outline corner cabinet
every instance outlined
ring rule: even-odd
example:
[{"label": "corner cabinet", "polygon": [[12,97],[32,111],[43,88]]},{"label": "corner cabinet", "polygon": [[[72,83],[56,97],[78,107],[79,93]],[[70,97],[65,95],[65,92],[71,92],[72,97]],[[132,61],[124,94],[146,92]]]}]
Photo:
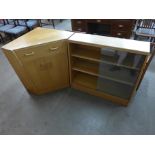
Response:
[{"label": "corner cabinet", "polygon": [[[43,43],[44,39],[41,33],[35,40],[35,44],[31,45],[34,41],[31,41],[30,44],[23,48],[24,44],[23,42],[22,48],[17,48],[12,51],[7,50],[6,47],[3,47],[4,51],[5,54],[14,68],[16,72],[25,86],[29,92],[36,94],[41,94],[52,91],[67,87],[69,87],[69,80],[68,51],[67,40],[66,40],[72,33],[68,32],[54,31],[53,32],[47,29],[38,28],[32,32],[34,33],[29,36],[21,36],[26,38],[26,40],[30,40],[37,35],[43,31],[44,33],[48,33],[46,37],[46,39],[49,34],[50,36],[48,42],[44,42]],[[16,43],[19,39],[19,44],[22,44],[22,38],[17,38]],[[36,40],[41,38],[43,40],[42,42],[38,41],[36,43]],[[64,34],[62,33],[66,33],[64,37]],[[12,45],[8,45],[6,46],[10,46]],[[50,33],[47,32],[49,31]],[[9,43],[12,44],[14,43]],[[21,43],[20,42],[21,39]]]},{"label": "corner cabinet", "polygon": [[127,105],[136,91],[137,88],[142,78],[146,64],[150,56],[150,43],[146,42],[117,38],[85,34],[75,33],[64,31],[54,30],[42,28],[38,28],[30,32],[2,47],[3,51],[22,82],[28,91],[35,94],[42,94],[67,87],[71,87],[112,101],[122,105]]}]

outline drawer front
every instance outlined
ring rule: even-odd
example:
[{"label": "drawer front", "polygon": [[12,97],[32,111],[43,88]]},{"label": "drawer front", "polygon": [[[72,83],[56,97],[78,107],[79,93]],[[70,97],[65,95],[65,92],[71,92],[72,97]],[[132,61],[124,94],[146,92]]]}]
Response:
[{"label": "drawer front", "polygon": [[77,20],[72,20],[72,25],[75,26],[81,26],[82,24],[82,27],[85,23],[85,20],[79,19],[75,19]]},{"label": "drawer front", "polygon": [[75,26],[74,28],[73,26],[73,31],[82,32],[86,32],[86,28],[83,26]]},{"label": "drawer front", "polygon": [[90,23],[102,23],[102,20],[100,19],[88,19],[87,22]]},{"label": "drawer front", "polygon": [[123,31],[130,32],[132,29],[132,24],[129,22],[114,22],[112,26],[112,29],[115,30]]},{"label": "drawer front", "polygon": [[96,23],[109,24],[111,23],[111,20],[107,19],[87,19],[87,23]]},{"label": "drawer front", "polygon": [[85,29],[78,27],[77,26],[74,30],[74,31],[79,32],[85,32]]},{"label": "drawer front", "polygon": [[130,38],[130,34],[124,31],[112,31],[112,35],[111,33],[112,37],[125,38]]},{"label": "drawer front", "polygon": [[82,32],[86,32],[86,20],[78,19],[74,20],[72,20],[72,29],[73,31]]},{"label": "drawer front", "polygon": [[52,54],[62,51],[61,48],[62,50],[63,45],[63,41],[57,41],[55,42],[49,43],[42,45],[40,45],[33,47],[28,48],[15,51],[15,52],[17,56],[20,60],[21,61],[27,61],[32,60],[38,58],[47,56],[47,57],[51,55]]}]

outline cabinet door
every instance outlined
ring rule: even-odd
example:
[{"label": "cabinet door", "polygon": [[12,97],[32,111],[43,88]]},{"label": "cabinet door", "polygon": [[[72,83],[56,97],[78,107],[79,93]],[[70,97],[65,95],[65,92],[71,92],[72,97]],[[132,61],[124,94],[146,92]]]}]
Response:
[{"label": "cabinet door", "polygon": [[17,56],[21,62],[23,66],[23,68],[28,76],[30,81],[32,82],[35,88],[36,92],[38,94],[47,92],[62,88],[69,86],[69,81],[68,64],[67,45],[68,44],[64,41],[56,41],[58,42],[54,42],[31,48],[16,52]]}]

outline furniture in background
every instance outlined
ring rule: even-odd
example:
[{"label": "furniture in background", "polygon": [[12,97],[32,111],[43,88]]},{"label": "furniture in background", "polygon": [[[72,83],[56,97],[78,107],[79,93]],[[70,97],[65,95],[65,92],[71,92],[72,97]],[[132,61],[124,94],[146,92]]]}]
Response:
[{"label": "furniture in background", "polygon": [[[54,19],[46,19],[46,21],[45,21],[42,19],[40,19],[40,23],[41,27],[44,26],[50,25],[48,26],[52,25],[55,30],[55,24]],[[62,23],[63,19],[58,19],[60,23],[61,21]]]},{"label": "furniture in background", "polygon": [[0,34],[0,43],[3,42],[4,42],[3,39],[1,32]]},{"label": "furniture in background", "polygon": [[48,25],[52,25],[55,30],[55,28],[54,19],[47,19],[47,22],[45,22],[41,19],[40,18],[40,23],[41,27],[44,26]]},{"label": "furniture in background", "polygon": [[[3,20],[1,18],[0,20],[0,27],[3,26],[4,26]],[[0,43],[3,42],[3,38],[1,32],[0,33]]]},{"label": "furniture in background", "polygon": [[[2,22],[3,20],[3,25],[0,26],[0,34],[2,42],[5,43],[3,42],[7,39],[6,38],[5,31],[14,27],[15,27],[15,25],[11,23],[10,24],[8,20],[4,20],[3,18]],[[4,35],[5,37],[3,37]]]},{"label": "furniture in background", "polygon": [[14,27],[6,30],[4,30],[4,33],[8,34],[11,38],[14,38],[15,36],[15,38],[20,36],[28,31],[27,23],[25,21],[25,26],[20,25],[18,21],[19,20],[13,20],[14,23]]},{"label": "furniture in background", "polygon": [[11,23],[11,24],[7,21],[9,20],[3,20],[3,24],[4,22],[3,26],[0,26],[0,32],[5,33],[5,31],[14,27],[15,27],[15,25]]},{"label": "furniture in background", "polygon": [[40,20],[34,19],[25,19],[21,20],[18,20],[18,24],[22,26],[27,26],[29,30],[31,30],[39,26],[40,26],[39,21]]},{"label": "furniture in background", "polygon": [[155,36],[155,20],[149,19],[141,19],[137,20],[134,32],[134,39],[137,40],[140,38],[138,37],[144,37],[148,41],[152,42],[154,40]]},{"label": "furniture in background", "polygon": [[40,24],[39,20],[33,19],[28,20],[24,19],[18,19],[20,20],[15,19],[11,20],[8,19],[2,20],[4,22],[0,24],[0,37],[2,41],[3,42],[9,40],[7,39],[12,39],[18,37],[23,34],[29,31],[30,31],[35,28],[39,26],[40,26]]},{"label": "furniture in background", "polygon": [[127,105],[136,91],[140,81],[143,75],[146,64],[150,59],[151,55],[149,42],[102,36],[70,32],[43,28],[37,28],[29,33],[7,44],[2,47],[3,51],[27,90],[31,93],[37,94],[41,94],[67,87],[71,87],[112,101],[122,105]]},{"label": "furniture in background", "polygon": [[72,30],[76,32],[85,32],[85,33],[101,35],[108,36],[124,38],[130,38],[130,37],[132,33],[133,28],[135,24],[135,20],[125,19],[73,19],[71,20],[72,24]]},{"label": "furniture in background", "polygon": [[4,22],[1,18],[0,21],[0,27],[4,25]]}]

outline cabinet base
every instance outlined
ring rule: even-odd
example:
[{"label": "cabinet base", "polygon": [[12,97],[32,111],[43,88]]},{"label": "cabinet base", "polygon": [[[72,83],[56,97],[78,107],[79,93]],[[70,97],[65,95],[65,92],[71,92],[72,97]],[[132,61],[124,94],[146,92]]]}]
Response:
[{"label": "cabinet base", "polygon": [[129,101],[121,98],[117,97],[107,94],[103,93],[104,92],[99,92],[95,90],[88,88],[85,87],[77,84],[73,83],[71,87],[78,90],[85,92],[89,94],[97,96],[102,98],[113,102],[114,103],[118,104],[122,106],[128,106]]}]

